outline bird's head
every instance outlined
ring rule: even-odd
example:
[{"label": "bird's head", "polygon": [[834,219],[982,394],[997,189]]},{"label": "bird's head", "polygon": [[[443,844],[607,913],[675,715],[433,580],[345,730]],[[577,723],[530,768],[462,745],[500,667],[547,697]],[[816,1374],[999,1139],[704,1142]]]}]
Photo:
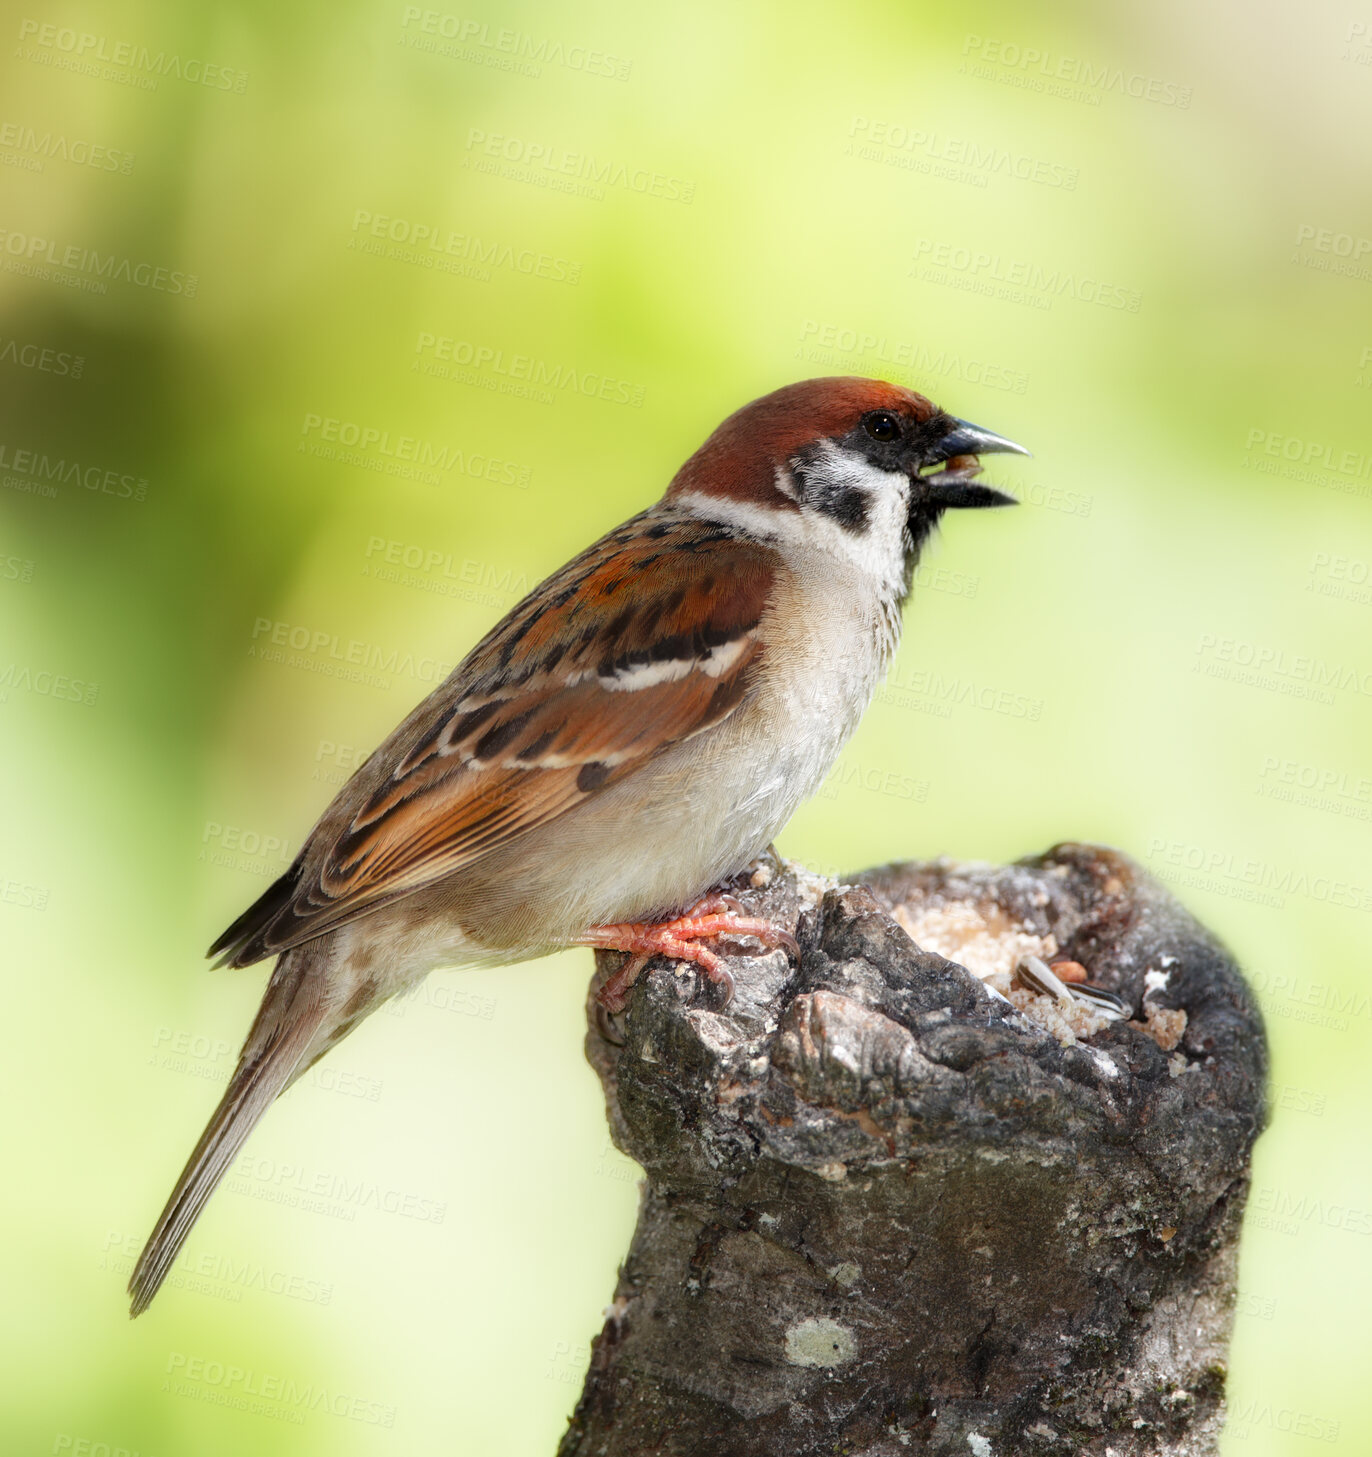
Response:
[{"label": "bird's head", "polygon": [[826,377],[791,384],[753,401],[728,417],[676,474],[668,498],[693,498],[746,527],[749,519],[785,537],[802,532],[855,549],[864,544],[876,553],[894,533],[907,571],[917,550],[946,509],[1014,505],[1014,498],[979,481],[979,455],[996,452],[1030,453],[1008,439],[949,414],[919,393],[890,383],[858,377]]}]

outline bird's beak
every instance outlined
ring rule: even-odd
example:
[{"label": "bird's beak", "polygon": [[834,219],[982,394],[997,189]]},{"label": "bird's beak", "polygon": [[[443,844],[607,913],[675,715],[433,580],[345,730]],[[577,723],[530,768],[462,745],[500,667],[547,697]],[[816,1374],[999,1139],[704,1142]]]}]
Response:
[{"label": "bird's beak", "polygon": [[929,504],[942,508],[978,508],[1017,504],[1016,498],[975,480],[980,471],[978,456],[985,453],[1014,453],[1030,455],[1028,450],[1004,437],[964,420],[953,418],[954,428],[934,445],[930,463],[951,462],[944,469],[921,477],[927,487]]},{"label": "bird's beak", "polygon": [[1006,438],[964,420],[954,418],[954,429],[937,444],[934,459],[945,460],[957,455],[978,455],[986,453],[1016,453],[1028,456],[1031,452]]}]

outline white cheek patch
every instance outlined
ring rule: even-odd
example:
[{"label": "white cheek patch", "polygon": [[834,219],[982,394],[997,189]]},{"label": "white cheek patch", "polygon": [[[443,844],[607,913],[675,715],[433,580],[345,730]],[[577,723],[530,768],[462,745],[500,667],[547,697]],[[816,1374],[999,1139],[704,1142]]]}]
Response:
[{"label": "white cheek patch", "polygon": [[[824,441],[806,461],[793,463],[793,471],[801,476],[801,517],[808,530],[809,544],[845,558],[873,576],[895,582],[903,576],[908,528],[910,481],[904,472],[883,470],[861,455],[845,451],[831,441]],[[865,507],[865,524],[860,530],[845,526],[841,520],[808,500],[826,496],[832,498],[843,493],[861,493]]]},{"label": "white cheek patch", "polygon": [[833,441],[819,441],[808,457],[791,462],[791,473],[799,476],[802,489],[791,493],[804,504],[814,498],[856,491],[863,496],[871,512],[881,514],[882,508],[895,506],[902,517],[908,515],[910,482],[904,471],[881,469],[860,453],[845,451]]}]

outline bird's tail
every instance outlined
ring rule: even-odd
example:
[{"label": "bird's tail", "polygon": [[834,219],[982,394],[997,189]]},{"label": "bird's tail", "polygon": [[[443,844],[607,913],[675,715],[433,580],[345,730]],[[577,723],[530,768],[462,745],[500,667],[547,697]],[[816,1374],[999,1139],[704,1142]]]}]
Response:
[{"label": "bird's tail", "polygon": [[196,1220],[256,1123],[275,1099],[317,1054],[319,1035],[327,1013],[325,968],[320,962],[318,941],[285,951],[279,959],[229,1085],[189,1159],[138,1260],[128,1286],[133,1317],[145,1310],[162,1284]]}]

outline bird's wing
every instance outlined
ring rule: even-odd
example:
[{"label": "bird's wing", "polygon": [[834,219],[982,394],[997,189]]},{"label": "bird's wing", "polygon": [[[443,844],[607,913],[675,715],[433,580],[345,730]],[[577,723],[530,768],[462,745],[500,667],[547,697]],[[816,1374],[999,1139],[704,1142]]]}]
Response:
[{"label": "bird's wing", "polygon": [[349,781],[315,828],[293,867],[210,948],[223,964],[245,965],[320,934],[371,909],[432,884],[616,783],[652,756],[729,716],[748,695],[763,650],[757,631],[778,568],[775,553],[722,527],[658,507],[619,527],[534,590],[475,649],[440,688],[419,706]]}]

